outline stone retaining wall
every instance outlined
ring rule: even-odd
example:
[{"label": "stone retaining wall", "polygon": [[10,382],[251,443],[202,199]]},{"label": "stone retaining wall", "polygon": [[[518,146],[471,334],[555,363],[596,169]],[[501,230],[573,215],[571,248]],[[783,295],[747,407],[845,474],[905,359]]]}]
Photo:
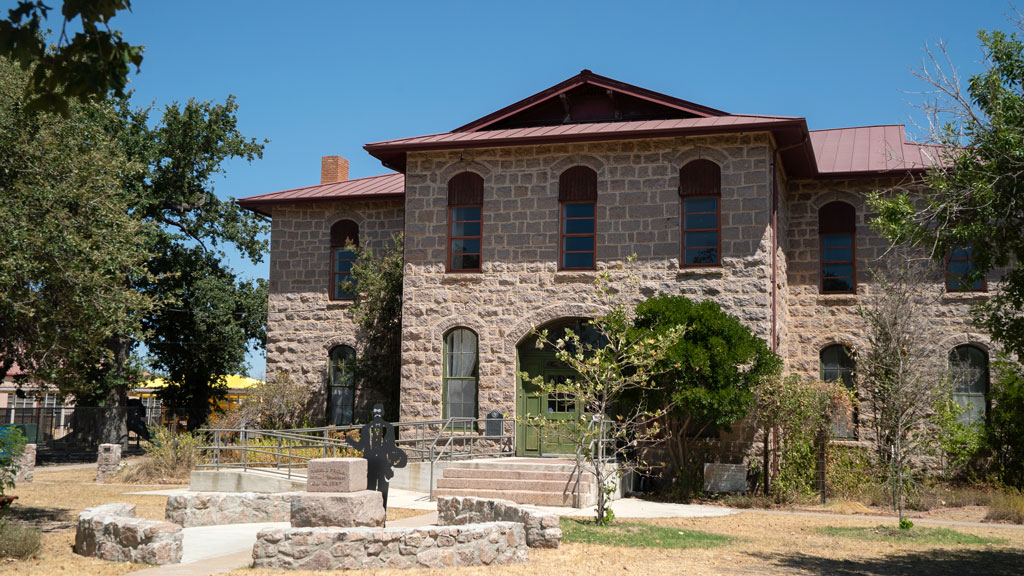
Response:
[{"label": "stone retaining wall", "polygon": [[443,526],[476,524],[486,522],[515,522],[523,525],[528,546],[534,548],[558,548],[562,536],[558,516],[530,506],[522,505],[506,500],[484,499],[468,497],[441,497],[437,500],[439,524]]},{"label": "stone retaining wall", "polygon": [[528,549],[523,525],[516,522],[498,522],[487,524],[471,524],[459,526],[412,528],[342,528],[330,527],[295,529],[266,529],[258,534],[253,553],[255,568],[316,570],[430,568],[500,564],[528,561]]},{"label": "stone retaining wall", "polygon": [[168,521],[187,527],[227,524],[266,522],[288,522],[291,516],[292,497],[297,493],[210,493],[198,492],[185,495],[177,495],[168,497],[165,508],[165,517]]},{"label": "stone retaining wall", "polygon": [[36,461],[37,448],[37,444],[26,444],[22,456],[17,464],[18,470],[14,479],[16,483],[27,482],[32,482],[34,478],[34,473]]},{"label": "stone retaining wall", "polygon": [[95,557],[110,561],[161,564],[180,563],[182,555],[183,532],[179,524],[135,518],[135,504],[114,503],[87,509],[79,514],[74,547],[74,551],[79,555]]}]

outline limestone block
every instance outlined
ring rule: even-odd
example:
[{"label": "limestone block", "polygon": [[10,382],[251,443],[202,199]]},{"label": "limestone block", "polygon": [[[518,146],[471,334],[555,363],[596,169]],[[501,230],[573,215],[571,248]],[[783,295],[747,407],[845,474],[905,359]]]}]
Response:
[{"label": "limestone block", "polygon": [[296,527],[319,527],[328,526],[351,527],[372,527],[383,526],[385,518],[382,495],[376,491],[364,490],[359,492],[343,493],[311,492],[294,494],[291,503],[291,526]]},{"label": "limestone block", "polygon": [[135,504],[114,503],[84,510],[79,515],[75,538],[74,550],[78,555],[97,557],[108,561],[159,564],[179,563],[182,556],[183,535],[181,526],[171,523],[135,518]]},{"label": "limestone block", "polygon": [[24,449],[22,456],[18,464],[18,470],[14,479],[16,483],[27,482],[32,482],[34,475],[34,468],[35,470],[37,444],[27,444]]},{"label": "limestone block", "polygon": [[115,476],[120,469],[121,461],[121,444],[101,444],[98,449],[96,482],[105,482]]},{"label": "limestone block", "polygon": [[307,472],[307,492],[349,493],[367,490],[367,460],[360,458],[321,458],[309,460]]}]

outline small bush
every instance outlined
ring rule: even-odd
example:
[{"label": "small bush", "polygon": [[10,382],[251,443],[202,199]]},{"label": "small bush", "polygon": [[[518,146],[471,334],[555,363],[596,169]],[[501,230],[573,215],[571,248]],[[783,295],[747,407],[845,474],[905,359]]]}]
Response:
[{"label": "small bush", "polygon": [[191,473],[202,461],[199,447],[205,443],[199,435],[190,433],[176,434],[163,427],[151,428],[151,440],[144,445],[146,455],[135,463],[122,470],[118,477],[125,483],[157,483],[188,480]]},{"label": "small bush", "polygon": [[[323,447],[307,447],[299,445],[293,445],[290,450],[286,440],[279,446],[277,439],[269,437],[249,438],[246,444],[249,450],[246,457],[247,464],[275,464],[279,461],[282,465],[304,465],[305,459],[328,457],[332,458],[351,457],[360,457],[362,452],[347,446],[329,446],[325,455]],[[222,449],[220,453],[220,464],[226,464],[240,463],[242,458],[242,450]],[[231,445],[239,445],[238,439],[231,439]],[[289,457],[302,459],[290,459]]]},{"label": "small bush", "polygon": [[1024,441],[1020,441],[1024,436],[1024,366],[1018,363],[1003,360],[993,364],[994,378],[990,392],[991,409],[985,431],[985,439],[994,456],[994,468],[1002,483],[1024,491]]},{"label": "small bush", "polygon": [[1024,495],[1021,491],[1010,488],[1005,490],[992,492],[990,498],[989,511],[984,519],[997,522],[1009,522],[1019,524],[1024,524]]},{"label": "small bush", "polygon": [[26,443],[26,439],[19,429],[12,426],[0,427],[0,497],[4,496],[6,488],[15,488],[14,478],[19,470],[19,464]]},{"label": "small bush", "polygon": [[28,524],[0,519],[0,558],[28,559],[37,553],[41,547],[41,539],[42,533],[40,529]]}]

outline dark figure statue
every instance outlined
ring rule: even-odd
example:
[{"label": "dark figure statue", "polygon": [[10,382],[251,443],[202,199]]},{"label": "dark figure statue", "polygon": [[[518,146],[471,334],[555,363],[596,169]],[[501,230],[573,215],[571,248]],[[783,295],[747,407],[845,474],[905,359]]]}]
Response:
[{"label": "dark figure statue", "polygon": [[375,404],[372,413],[372,420],[360,429],[360,439],[354,443],[351,438],[346,437],[346,441],[354,448],[362,451],[364,457],[368,463],[367,481],[368,489],[381,492],[385,510],[387,506],[389,480],[394,476],[393,467],[405,467],[407,463],[407,456],[404,451],[397,447],[395,443],[395,432],[392,424],[383,420],[383,408],[382,404]]}]

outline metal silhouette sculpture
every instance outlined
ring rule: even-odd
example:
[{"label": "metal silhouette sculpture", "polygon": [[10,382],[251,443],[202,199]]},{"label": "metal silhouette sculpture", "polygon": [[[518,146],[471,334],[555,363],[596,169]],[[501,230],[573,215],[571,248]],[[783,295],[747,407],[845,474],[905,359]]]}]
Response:
[{"label": "metal silhouette sculpture", "polygon": [[384,507],[387,508],[389,480],[394,476],[393,467],[405,467],[407,463],[407,454],[395,445],[395,432],[392,424],[383,420],[383,408],[382,404],[376,404],[372,411],[372,420],[360,428],[360,439],[354,442],[351,438],[346,437],[346,441],[354,448],[362,451],[364,457],[367,461],[367,479],[368,489],[381,492]]}]

